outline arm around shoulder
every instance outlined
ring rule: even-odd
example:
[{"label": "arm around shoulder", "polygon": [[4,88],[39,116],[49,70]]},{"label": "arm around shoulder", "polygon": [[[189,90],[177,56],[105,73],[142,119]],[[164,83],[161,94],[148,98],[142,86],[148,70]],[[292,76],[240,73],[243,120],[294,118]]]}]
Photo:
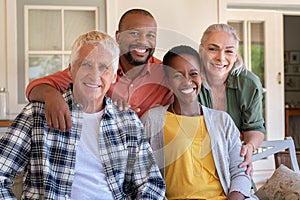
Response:
[{"label": "arm around shoulder", "polygon": [[57,129],[62,130],[60,131],[70,130],[72,126],[72,123],[69,109],[68,105],[65,101],[61,93],[51,86],[46,84],[42,84],[35,87],[34,87],[30,93],[30,101],[36,101],[45,102],[46,121],[47,121],[48,126]]},{"label": "arm around shoulder", "polygon": [[40,93],[44,93],[42,89],[50,89],[48,88],[43,87],[45,86],[39,88],[38,86],[43,85],[47,85],[60,92],[64,92],[72,81],[70,76],[69,75],[69,68],[66,69],[58,72],[54,74],[37,79],[30,82],[26,89],[26,97],[27,97],[29,101],[40,101],[44,102],[44,100],[40,98],[44,95],[40,95]]},{"label": "arm around shoulder", "polygon": [[45,102],[48,98],[61,96],[61,93],[53,87],[47,84],[39,84],[32,88],[30,92],[28,94],[28,98],[30,102],[34,101]]}]

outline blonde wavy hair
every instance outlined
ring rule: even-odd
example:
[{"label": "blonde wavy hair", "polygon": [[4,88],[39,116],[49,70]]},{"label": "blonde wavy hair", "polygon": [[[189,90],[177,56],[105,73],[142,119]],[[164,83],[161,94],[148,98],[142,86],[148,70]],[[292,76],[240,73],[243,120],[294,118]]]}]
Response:
[{"label": "blonde wavy hair", "polygon": [[84,44],[92,45],[101,47],[107,50],[112,55],[113,59],[112,63],[114,70],[115,74],[118,68],[119,58],[119,53],[120,51],[117,43],[112,37],[105,33],[98,31],[94,30],[83,34],[78,37],[74,42],[72,48],[71,54],[69,58],[69,62],[71,66],[71,68],[78,58],[79,51],[83,45]]}]

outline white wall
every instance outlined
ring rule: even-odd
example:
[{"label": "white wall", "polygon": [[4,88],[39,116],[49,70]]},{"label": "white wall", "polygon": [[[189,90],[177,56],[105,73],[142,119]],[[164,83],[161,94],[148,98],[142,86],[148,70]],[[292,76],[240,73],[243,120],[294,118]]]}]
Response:
[{"label": "white wall", "polygon": [[1,48],[5,48],[5,56],[6,62],[4,66],[0,66],[6,73],[6,87],[9,92],[9,113],[18,113],[24,105],[19,105],[17,99],[18,92],[17,83],[18,78],[17,63],[17,40],[16,17],[16,0],[0,0],[1,2],[5,2],[5,7],[2,12],[5,13],[4,21],[5,25],[5,29],[1,31],[5,36],[3,43],[3,47],[0,44]]},{"label": "white wall", "polygon": [[7,77],[6,66],[6,44],[5,40],[6,34],[5,36],[6,24],[6,19],[5,0],[0,0],[0,73],[0,87],[4,87],[7,88],[6,77]]},{"label": "white wall", "polygon": [[[107,19],[107,30],[109,34],[114,35],[119,19],[124,12],[132,8],[142,8],[147,10],[152,13],[157,21],[159,27],[157,45],[156,56],[161,58],[165,51],[178,44],[189,44],[196,48],[198,48],[199,41],[203,31],[210,24],[219,22],[219,18],[218,12],[219,6],[219,0],[213,0],[209,1],[205,0],[162,0],[138,0],[134,1],[130,0],[107,0],[107,15],[109,16]],[[225,9],[225,5],[223,9]]]}]

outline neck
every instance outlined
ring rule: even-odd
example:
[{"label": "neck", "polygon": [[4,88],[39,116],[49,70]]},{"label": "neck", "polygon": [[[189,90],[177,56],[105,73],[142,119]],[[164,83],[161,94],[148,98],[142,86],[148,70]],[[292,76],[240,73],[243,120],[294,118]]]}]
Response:
[{"label": "neck", "polygon": [[185,106],[180,104],[175,101],[174,102],[174,103],[170,105],[169,110],[171,112],[178,115],[189,116],[200,116],[201,114],[201,107],[197,101],[196,101],[193,103]]},{"label": "neck", "polygon": [[100,103],[93,101],[86,101],[81,103],[83,110],[83,112],[88,113],[94,113],[99,112],[104,109],[103,99],[101,103]]},{"label": "neck", "polygon": [[208,83],[211,88],[215,88],[224,87],[226,84],[227,77],[223,77],[221,78],[213,76],[211,76],[207,77],[207,79]]}]

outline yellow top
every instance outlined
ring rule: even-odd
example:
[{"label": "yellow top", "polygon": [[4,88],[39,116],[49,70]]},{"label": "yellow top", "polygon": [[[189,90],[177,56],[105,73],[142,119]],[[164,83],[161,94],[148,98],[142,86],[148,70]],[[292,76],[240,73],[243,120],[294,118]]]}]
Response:
[{"label": "yellow top", "polygon": [[210,140],[204,120],[204,116],[198,116],[192,117],[177,115],[167,111],[164,132],[164,143],[166,171],[165,179],[167,189],[166,192],[167,199],[195,199],[224,200],[226,197],[222,189],[217,173],[213,158],[210,144]]}]

